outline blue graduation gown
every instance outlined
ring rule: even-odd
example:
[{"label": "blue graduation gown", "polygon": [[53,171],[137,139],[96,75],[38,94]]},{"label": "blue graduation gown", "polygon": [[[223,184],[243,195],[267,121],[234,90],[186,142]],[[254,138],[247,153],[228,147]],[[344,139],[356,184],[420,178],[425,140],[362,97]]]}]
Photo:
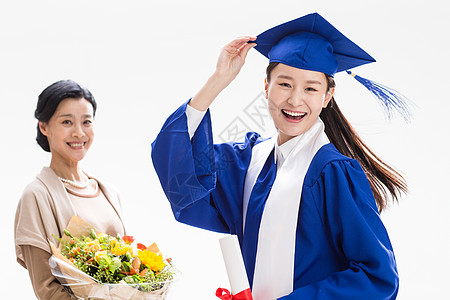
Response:
[{"label": "blue graduation gown", "polygon": [[[332,144],[327,144],[317,152],[310,165],[304,180],[296,234],[294,270],[294,292],[280,299],[286,300],[291,299],[395,299],[398,291],[398,276],[394,254],[385,228],[380,219],[376,204],[369,184],[364,172],[357,161],[341,155]],[[247,133],[244,143],[235,143],[213,144],[210,116],[207,112],[191,141],[188,134],[185,110],[186,102],[168,118],[156,139],[152,144],[152,160],[164,191],[170,203],[176,220],[194,226],[218,232],[236,234],[242,244],[243,232],[243,194],[246,172],[249,165],[253,147],[264,140],[256,133]]]}]

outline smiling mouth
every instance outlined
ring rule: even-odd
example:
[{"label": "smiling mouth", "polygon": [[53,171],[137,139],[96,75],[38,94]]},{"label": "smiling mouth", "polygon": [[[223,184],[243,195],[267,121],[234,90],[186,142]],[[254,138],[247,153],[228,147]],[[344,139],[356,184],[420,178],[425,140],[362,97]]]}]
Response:
[{"label": "smiling mouth", "polygon": [[291,111],[283,109],[281,111],[284,116],[289,119],[294,120],[300,120],[306,116],[308,114],[304,112],[299,112]]},{"label": "smiling mouth", "polygon": [[75,148],[79,148],[84,147],[85,143],[86,142],[79,142],[75,143],[67,143],[70,147]]}]

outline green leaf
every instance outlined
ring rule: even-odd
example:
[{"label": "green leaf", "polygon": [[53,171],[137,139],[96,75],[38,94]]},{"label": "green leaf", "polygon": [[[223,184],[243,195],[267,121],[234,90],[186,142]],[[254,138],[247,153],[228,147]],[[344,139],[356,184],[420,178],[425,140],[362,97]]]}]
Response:
[{"label": "green leaf", "polygon": [[95,233],[94,229],[91,229],[90,233],[90,237],[93,239],[96,239],[97,237],[96,233]]},{"label": "green leaf", "polygon": [[124,261],[123,263],[122,261],[122,268],[124,272],[130,272],[131,270],[131,266],[129,262]]}]

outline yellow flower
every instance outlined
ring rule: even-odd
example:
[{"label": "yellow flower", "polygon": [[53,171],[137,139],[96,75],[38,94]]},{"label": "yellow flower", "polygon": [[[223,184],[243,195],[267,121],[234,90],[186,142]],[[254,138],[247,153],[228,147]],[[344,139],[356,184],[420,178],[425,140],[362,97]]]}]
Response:
[{"label": "yellow flower", "polygon": [[133,250],[131,245],[123,244],[117,242],[113,244],[111,250],[111,254],[119,256],[120,255],[124,255],[127,253],[133,254]]},{"label": "yellow flower", "polygon": [[88,243],[88,246],[91,247],[96,251],[100,250],[100,245],[98,240],[96,239]]},{"label": "yellow flower", "polygon": [[139,250],[138,252],[138,256],[142,263],[151,269],[152,271],[157,272],[161,270],[165,267],[165,265],[163,261],[163,257],[158,255],[153,252],[149,250]]},{"label": "yellow flower", "polygon": [[101,259],[107,256],[108,255],[106,251],[104,250],[100,250],[96,252],[95,255],[95,259],[98,263],[100,260]]}]

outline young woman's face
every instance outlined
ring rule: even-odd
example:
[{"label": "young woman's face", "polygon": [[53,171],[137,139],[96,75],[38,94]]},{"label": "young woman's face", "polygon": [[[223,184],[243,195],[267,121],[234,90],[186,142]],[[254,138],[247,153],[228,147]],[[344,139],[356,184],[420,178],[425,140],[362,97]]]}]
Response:
[{"label": "young woman's face", "polygon": [[320,114],[323,107],[326,107],[334,92],[334,89],[327,91],[327,79],[323,73],[295,68],[280,63],[271,71],[270,78],[270,82],[266,82],[265,86],[266,96],[269,102],[269,110],[275,125],[279,133],[279,144],[282,144],[294,137],[306,132],[313,126]]},{"label": "young woman's face", "polygon": [[39,122],[41,132],[47,137],[52,155],[52,160],[59,159],[67,163],[73,162],[77,162],[83,159],[91,145],[94,139],[93,116],[94,113],[92,104],[84,98],[80,99],[68,98],[61,101],[52,117],[47,123]]}]

